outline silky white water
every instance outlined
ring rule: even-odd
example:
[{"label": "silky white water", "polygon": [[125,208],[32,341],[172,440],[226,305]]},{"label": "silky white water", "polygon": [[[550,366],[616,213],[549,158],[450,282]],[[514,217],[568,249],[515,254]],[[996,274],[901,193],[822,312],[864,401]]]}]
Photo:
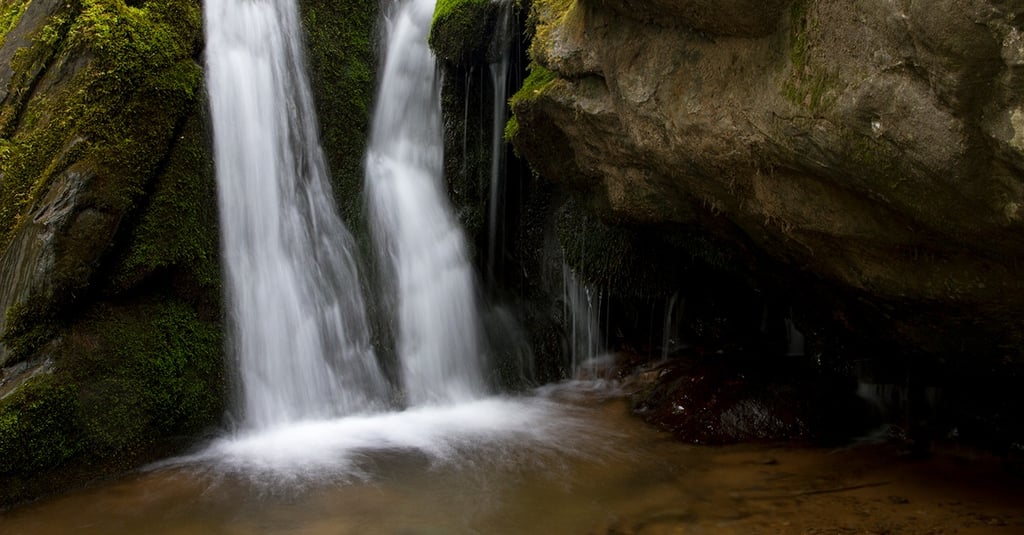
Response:
[{"label": "silky white water", "polygon": [[[215,440],[200,452],[151,465],[151,470],[172,467],[193,467],[202,472],[242,475],[260,486],[278,490],[322,483],[346,483],[373,480],[381,459],[393,454],[423,459],[432,465],[460,465],[480,455],[502,459],[511,451],[525,450],[572,456],[580,437],[594,437],[596,432],[580,412],[542,392],[535,396],[516,398],[493,397],[445,405],[426,405],[405,410],[321,420],[309,420],[269,429],[237,434]],[[567,384],[566,389],[578,388]]]},{"label": "silky white water", "polygon": [[395,305],[397,350],[401,364],[403,390],[409,405],[440,404],[475,399],[485,391],[481,334],[474,275],[466,249],[465,238],[452,213],[443,188],[443,140],[440,99],[440,81],[436,63],[426,41],[436,0],[401,0],[389,17],[386,53],[373,121],[367,160],[366,186],[373,231],[385,283]]},{"label": "silky white water", "polygon": [[393,451],[413,452],[437,462],[453,461],[466,452],[515,444],[556,449],[573,421],[544,400],[484,398],[483,347],[474,277],[463,237],[442,190],[442,138],[438,72],[426,41],[434,0],[415,0],[398,3],[387,21],[389,39],[367,161],[366,185],[372,225],[385,287],[384,307],[393,317],[406,411],[383,413],[390,391],[371,348],[352,241],[334,209],[303,62],[296,9],[291,0],[206,0],[208,81],[213,119],[232,348],[238,367],[243,426],[193,455],[168,461],[166,465],[200,465],[216,471],[240,472],[262,482],[302,485],[308,481],[364,479],[368,460]]},{"label": "silky white water", "polygon": [[205,0],[207,80],[213,126],[231,355],[237,362],[242,428],[265,429],[296,421],[327,418],[371,410],[381,406],[388,390],[371,346],[353,251],[353,240],[338,217],[333,202],[306,75],[297,10],[293,0]]}]

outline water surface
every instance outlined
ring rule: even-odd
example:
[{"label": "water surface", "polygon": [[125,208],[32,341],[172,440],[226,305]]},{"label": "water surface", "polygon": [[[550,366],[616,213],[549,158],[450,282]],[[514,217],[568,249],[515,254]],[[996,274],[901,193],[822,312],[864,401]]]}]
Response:
[{"label": "water surface", "polygon": [[323,534],[481,534],[832,533],[1024,533],[1024,486],[986,461],[945,458],[909,462],[882,446],[830,450],[767,445],[714,448],[681,444],[630,416],[622,400],[580,384],[558,386],[525,398],[492,398],[463,406],[426,408],[404,413],[314,423],[299,431],[280,431],[278,436],[226,438],[203,452],[62,497],[22,507],[0,517],[4,534]]}]

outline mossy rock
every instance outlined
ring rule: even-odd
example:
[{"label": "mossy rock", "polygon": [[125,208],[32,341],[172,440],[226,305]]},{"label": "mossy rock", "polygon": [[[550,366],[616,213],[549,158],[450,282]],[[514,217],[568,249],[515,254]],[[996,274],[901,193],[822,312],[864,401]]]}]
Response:
[{"label": "mossy rock", "polygon": [[331,174],[335,197],[344,220],[360,243],[365,244],[367,240],[363,211],[364,156],[369,132],[371,108],[376,77],[376,62],[374,44],[378,6],[376,2],[352,1],[301,0],[300,7],[306,37],[310,76],[316,108],[321,128],[321,140]]},{"label": "mossy rock", "polygon": [[[0,506],[58,491],[182,449],[199,431],[216,424],[222,414],[224,399],[222,317],[215,186],[200,65],[202,22],[199,0],[142,1],[72,0],[32,31],[32,43],[13,60],[12,96],[0,103],[0,225],[1,245],[32,243],[42,253],[20,257],[9,246],[0,264],[32,276],[15,287],[0,288],[7,314],[3,343],[15,359],[46,363],[47,373],[28,380],[0,401],[0,455],[6,462],[0,465]],[[3,370],[8,380],[21,366]]]},{"label": "mossy rock", "polygon": [[496,24],[497,3],[487,0],[438,0],[435,10],[428,41],[438,58],[445,62],[454,66],[467,66],[484,63]]},{"label": "mossy rock", "polygon": [[[200,6],[197,0],[149,1],[128,5],[118,0],[78,0],[40,22],[32,37],[32,45],[20,50],[13,61],[12,93],[31,95],[21,99],[6,99],[0,108],[1,144],[5,158],[0,161],[0,245],[5,247],[16,239],[46,250],[20,259],[9,247],[3,262],[9,268],[34,273],[20,284],[30,289],[13,316],[26,315],[35,326],[66,320],[95,295],[124,239],[146,207],[157,177],[171,165],[171,153],[184,136],[185,121],[196,110],[202,94],[202,73],[197,61],[202,33]],[[216,228],[205,219],[188,230],[194,236],[204,235],[203,253],[183,251],[157,234],[147,237],[157,243],[147,248],[137,243],[136,261],[154,268],[156,260],[141,258],[168,246],[170,255],[214,256]],[[47,338],[34,327],[31,344],[12,340],[26,330],[15,321],[6,329],[5,345],[19,350],[14,359],[26,357]],[[171,229],[196,214],[176,207],[165,212],[174,216],[158,223]],[[24,295],[24,288],[2,288],[4,308],[13,304],[11,295]],[[51,258],[46,266],[24,268],[14,263]],[[201,176],[192,169],[182,171],[186,179]],[[212,199],[190,200],[194,203],[212,203]],[[205,146],[192,150],[197,159]],[[184,190],[181,197],[200,192]],[[46,225],[32,224],[42,218]]]},{"label": "mossy rock", "polygon": [[13,29],[29,4],[29,0],[18,0],[14,1],[6,1],[0,4],[0,36],[3,36]]},{"label": "mossy rock", "polygon": [[78,402],[75,385],[65,383],[51,375],[47,374],[30,379],[11,395],[0,401],[0,474],[37,471],[57,466],[82,450],[77,423]]},{"label": "mossy rock", "polygon": [[111,472],[123,470],[183,447],[179,437],[189,437],[217,423],[223,412],[224,386],[221,325],[218,318],[203,318],[193,305],[168,296],[140,302],[97,305],[65,333],[51,357],[55,363],[53,372],[31,378],[0,402],[0,507],[58,490]]},{"label": "mossy rock", "polygon": [[222,327],[217,319],[203,318],[188,303],[168,298],[126,306],[101,305],[92,310],[70,333],[64,369],[78,381],[82,431],[93,455],[106,458],[144,453],[145,447],[163,438],[193,434],[217,422],[223,411]]}]

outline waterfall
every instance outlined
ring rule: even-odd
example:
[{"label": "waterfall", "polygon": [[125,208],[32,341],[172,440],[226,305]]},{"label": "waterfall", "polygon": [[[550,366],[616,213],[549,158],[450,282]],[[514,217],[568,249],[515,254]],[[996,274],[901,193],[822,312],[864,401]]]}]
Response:
[{"label": "waterfall", "polygon": [[397,323],[397,347],[407,401],[413,405],[445,403],[471,399],[480,395],[484,389],[480,317],[475,282],[463,234],[456,221],[443,190],[443,139],[440,98],[440,80],[436,63],[426,41],[436,0],[400,0],[390,17],[385,57],[367,157],[366,187],[373,232],[384,281],[390,281]]},{"label": "waterfall", "polygon": [[212,114],[231,353],[237,362],[243,426],[252,429],[262,429],[300,420],[334,417],[372,409],[382,404],[388,389],[372,351],[351,238],[334,208],[306,74],[297,11],[294,0],[206,0],[205,11],[209,95]]}]

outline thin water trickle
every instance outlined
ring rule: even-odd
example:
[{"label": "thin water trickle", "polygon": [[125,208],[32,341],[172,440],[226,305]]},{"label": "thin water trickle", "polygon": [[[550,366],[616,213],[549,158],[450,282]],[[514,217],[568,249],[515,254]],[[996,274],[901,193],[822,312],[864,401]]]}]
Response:
[{"label": "thin water trickle", "polygon": [[563,316],[569,330],[568,336],[572,372],[587,378],[597,378],[599,360],[605,351],[602,341],[599,319],[603,294],[581,283],[568,265],[563,264]]},{"label": "thin water trickle", "polygon": [[507,118],[507,87],[512,49],[512,2],[508,0],[496,0],[498,7],[498,14],[491,46],[492,52],[495,59],[489,66],[493,91],[492,99],[491,158],[489,212],[488,229],[488,277],[493,281],[495,276],[499,245],[499,220],[503,205],[504,172],[505,170],[504,129]]},{"label": "thin water trickle", "polygon": [[301,420],[334,417],[381,407],[387,388],[371,347],[351,238],[334,208],[306,75],[298,17],[294,0],[205,0],[207,80],[213,123],[230,345],[238,368],[242,426],[251,429],[263,429]]},{"label": "thin water trickle", "polygon": [[440,99],[440,79],[435,59],[426,42],[436,0],[404,0],[395,5],[388,25],[387,50],[373,121],[367,160],[366,186],[374,236],[379,258],[396,304],[397,351],[401,362],[403,390],[410,405],[449,403],[474,399],[484,394],[483,347],[474,274],[468,256],[464,235],[455,219],[443,188],[443,139]]},{"label": "thin water trickle", "polygon": [[685,296],[679,304],[679,311],[676,310],[679,299],[679,293],[677,290],[669,299],[665,306],[665,311],[663,323],[661,353],[661,359],[666,359],[677,349],[680,344],[678,337],[679,333],[679,325],[685,309],[686,300]]}]

